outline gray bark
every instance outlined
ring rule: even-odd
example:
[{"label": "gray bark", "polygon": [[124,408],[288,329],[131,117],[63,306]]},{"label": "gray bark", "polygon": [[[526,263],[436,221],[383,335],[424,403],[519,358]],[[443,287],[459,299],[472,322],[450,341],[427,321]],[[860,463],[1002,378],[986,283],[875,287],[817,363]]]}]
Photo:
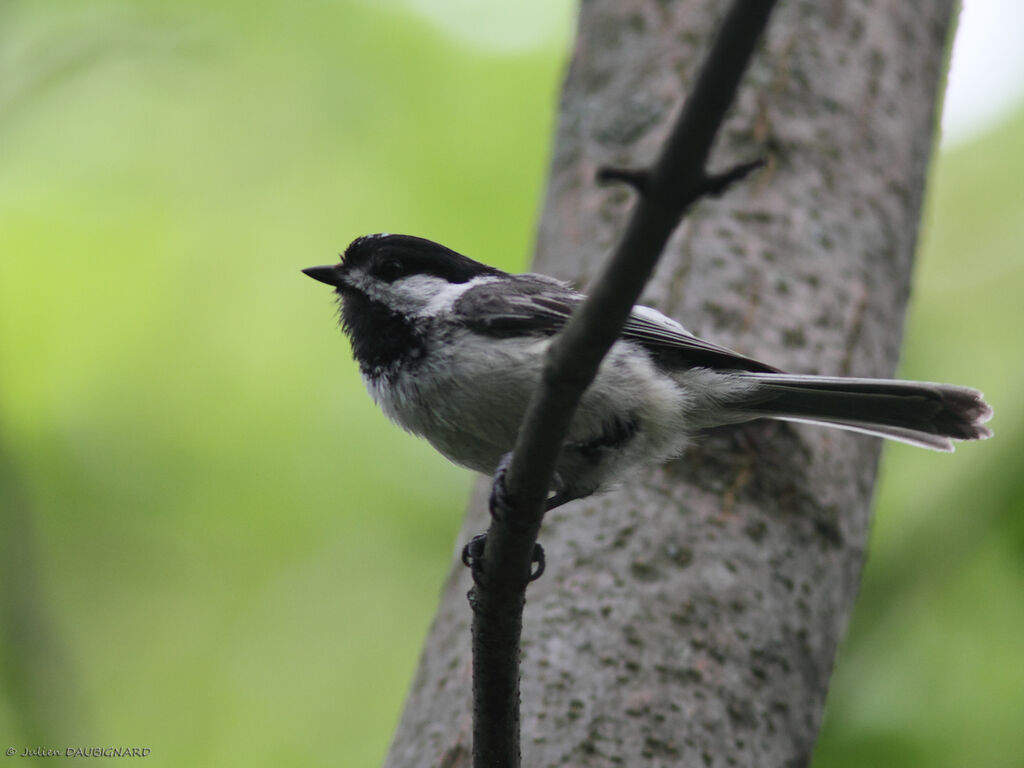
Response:
[{"label": "gray bark", "polygon": [[[717,765],[799,766],[809,764],[835,653],[850,616],[865,555],[879,443],[873,438],[786,423],[759,423],[709,435],[678,461],[639,474],[615,492],[574,503],[550,513],[540,536],[548,555],[548,573],[529,588],[524,621],[522,699],[523,764],[532,766]],[[716,149],[712,170],[768,152],[769,167],[721,200],[701,203],[677,231],[644,299],[701,335],[789,371],[888,377],[896,366],[953,0],[859,2],[794,0],[780,4]],[[578,39],[566,86],[534,269],[586,283],[618,237],[630,199],[628,191],[594,187],[598,165],[642,166],[651,161],[725,6],[710,0],[590,0],[582,4]],[[385,766],[468,766],[471,734],[468,574],[456,559]],[[479,484],[458,545],[486,526],[486,483]]]}]

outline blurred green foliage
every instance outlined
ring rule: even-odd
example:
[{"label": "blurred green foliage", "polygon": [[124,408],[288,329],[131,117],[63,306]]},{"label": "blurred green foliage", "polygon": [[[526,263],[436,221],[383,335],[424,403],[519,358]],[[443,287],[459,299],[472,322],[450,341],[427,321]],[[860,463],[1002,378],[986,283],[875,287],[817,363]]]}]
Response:
[{"label": "blurred green foliage", "polygon": [[[1,747],[150,746],[154,765],[369,765],[384,756],[444,576],[471,477],[385,422],[364,393],[326,294],[297,270],[331,260],[352,237],[377,230],[420,233],[509,269],[524,266],[530,250],[571,21],[568,4],[547,4],[534,16],[493,6],[491,32],[502,44],[475,44],[462,28],[444,29],[437,3],[306,2],[284,3],[17,0],[0,5],[0,743]],[[996,405],[998,440],[964,449],[954,460],[892,447],[885,465],[873,551],[851,637],[842,653],[817,766],[1019,764],[1024,673],[1019,661],[1024,621],[1024,523],[1020,498],[1020,356],[1013,353],[1021,287],[1023,119],[940,160],[912,315],[904,375],[977,384]]]}]

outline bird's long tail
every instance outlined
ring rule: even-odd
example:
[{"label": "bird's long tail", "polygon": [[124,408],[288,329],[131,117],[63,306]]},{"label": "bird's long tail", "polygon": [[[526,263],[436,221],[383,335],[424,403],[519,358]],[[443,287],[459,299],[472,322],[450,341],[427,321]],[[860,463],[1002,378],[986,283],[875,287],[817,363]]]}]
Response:
[{"label": "bird's long tail", "polygon": [[866,433],[940,451],[953,451],[953,440],[975,440],[990,437],[992,433],[984,424],[991,418],[992,411],[979,392],[973,389],[945,384],[878,379],[849,378],[765,373],[743,373],[742,378],[757,384],[750,391],[728,405],[728,409],[742,418],[770,418],[819,424]]}]

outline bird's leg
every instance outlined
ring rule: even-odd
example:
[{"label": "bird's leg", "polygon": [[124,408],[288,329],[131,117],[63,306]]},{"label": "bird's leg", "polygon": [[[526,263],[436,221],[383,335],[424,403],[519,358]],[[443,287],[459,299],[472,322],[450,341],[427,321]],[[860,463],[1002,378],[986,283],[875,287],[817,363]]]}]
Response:
[{"label": "bird's leg", "polygon": [[514,517],[512,505],[509,501],[505,480],[509,466],[513,456],[513,452],[506,452],[500,459],[494,474],[489,500],[489,509],[492,517],[512,525]]},{"label": "bird's leg", "polygon": [[[489,499],[489,510],[493,518],[520,532],[526,527],[517,521],[512,504],[508,501],[505,477],[513,454],[509,452],[502,456],[496,469]],[[462,563],[470,568],[475,581],[477,582],[482,571],[486,547],[487,533],[476,534],[462,550]],[[531,559],[532,567],[529,580],[533,581],[541,576],[545,569],[545,552],[539,543],[535,543]],[[564,502],[553,503],[562,492],[562,482],[556,473],[554,480],[554,494],[545,502],[545,511]]]}]

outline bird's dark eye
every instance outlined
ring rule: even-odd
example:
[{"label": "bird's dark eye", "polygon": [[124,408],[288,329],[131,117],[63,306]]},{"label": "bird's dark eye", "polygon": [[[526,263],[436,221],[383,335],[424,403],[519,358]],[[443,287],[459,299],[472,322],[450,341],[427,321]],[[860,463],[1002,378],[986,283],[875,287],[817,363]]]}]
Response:
[{"label": "bird's dark eye", "polygon": [[392,257],[382,259],[378,262],[374,271],[376,276],[380,279],[386,282],[391,282],[403,276],[406,272],[405,267],[399,259]]}]

